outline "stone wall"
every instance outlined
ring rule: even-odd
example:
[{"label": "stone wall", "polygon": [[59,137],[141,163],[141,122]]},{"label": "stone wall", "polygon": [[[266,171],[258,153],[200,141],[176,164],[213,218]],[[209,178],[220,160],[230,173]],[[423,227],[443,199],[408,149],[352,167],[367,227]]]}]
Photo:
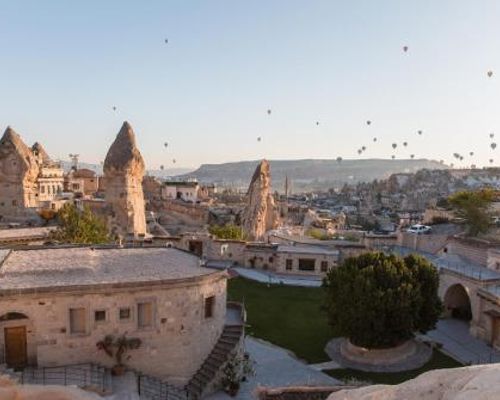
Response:
[{"label": "stone wall", "polygon": [[[115,362],[96,347],[96,343],[109,334],[118,335],[126,333],[128,337],[137,337],[143,341],[139,349],[130,351],[131,358],[125,364],[143,373],[164,379],[175,384],[185,384],[196,371],[211,351],[223,330],[226,308],[226,278],[223,272],[183,283],[169,284],[156,288],[149,287],[123,289],[95,290],[87,289],[65,294],[56,292],[44,294],[20,295],[15,298],[3,298],[0,302],[0,315],[10,312],[24,313],[30,320],[17,320],[17,326],[27,322],[31,325],[28,338],[29,361],[40,366],[58,366],[78,363],[93,362],[112,367]],[[69,318],[69,308],[85,307],[87,316],[87,330],[85,334],[75,335],[70,333]],[[139,329],[137,319],[137,303],[143,301],[152,301],[154,319],[153,328]],[[204,318],[204,299],[210,296],[215,296],[214,317]],[[119,308],[129,307],[132,312],[129,320],[119,320]],[[93,319],[96,310],[106,310],[106,320],[97,322]],[[0,353],[4,348],[4,336],[0,333]]]}]

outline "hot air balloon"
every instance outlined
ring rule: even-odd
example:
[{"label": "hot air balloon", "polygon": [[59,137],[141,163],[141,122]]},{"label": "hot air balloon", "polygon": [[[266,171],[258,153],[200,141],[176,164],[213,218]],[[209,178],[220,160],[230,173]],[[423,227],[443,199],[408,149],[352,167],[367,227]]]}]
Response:
[{"label": "hot air balloon", "polygon": [[371,125],[371,120],[367,120],[366,123],[367,125]]},{"label": "hot air balloon", "polygon": [[493,71],[489,70],[487,73],[488,77],[490,77],[491,78],[493,74]]},{"label": "hot air balloon", "polygon": [[171,161],[175,164],[176,163],[176,159],[174,159]]},{"label": "hot air balloon", "polygon": [[403,146],[406,147],[407,147],[408,143],[407,142],[403,142]]},{"label": "hot air balloon", "polygon": [[164,165],[161,165],[160,168],[160,170],[164,170]]},{"label": "hot air balloon", "polygon": [[377,138],[375,136],[373,139],[373,142],[377,142]]},{"label": "hot air balloon", "polygon": [[497,146],[498,145],[494,142],[490,144],[490,147],[494,150]]},{"label": "hot air balloon", "polygon": [[319,126],[319,121],[316,121],[316,125]]},{"label": "hot air balloon", "polygon": [[168,44],[168,40],[166,37],[164,40],[165,44]]},{"label": "hot air balloon", "polygon": [[475,155],[473,154],[475,153],[471,151],[469,154],[471,156]]},{"label": "hot air balloon", "polygon": [[414,159],[415,156],[416,155],[412,154],[410,155],[411,159]]},{"label": "hot air balloon", "polygon": [[423,131],[422,130],[418,130],[417,134],[418,132],[418,135],[422,135]]},{"label": "hot air balloon", "polygon": [[489,162],[492,163],[495,161],[492,159],[490,159]]},{"label": "hot air balloon", "polygon": [[168,142],[165,142],[164,145],[165,148],[168,147]]},{"label": "hot air balloon", "polygon": [[261,142],[262,138],[259,136],[258,138],[257,136],[257,141],[260,142]]},{"label": "hot air balloon", "polygon": [[408,51],[408,46],[403,46],[403,51],[406,52]]},{"label": "hot air balloon", "polygon": [[463,161],[464,158],[465,157],[461,156],[459,157],[460,161]]},{"label": "hot air balloon", "polygon": [[357,152],[359,153],[357,154],[359,154],[363,153],[362,152],[361,148],[360,150],[359,148]]},{"label": "hot air balloon", "polygon": [[495,133],[494,135],[494,133],[490,133],[489,136],[490,138],[494,138]]},{"label": "hot air balloon", "polygon": [[395,159],[395,155],[393,155],[390,157],[394,160]]},{"label": "hot air balloon", "polygon": [[343,162],[342,161],[342,156],[341,158],[340,156],[336,158],[336,161],[339,163]]},{"label": "hot air balloon", "polygon": [[272,114],[271,113],[271,109],[268,109],[267,112],[268,115]]},{"label": "hot air balloon", "polygon": [[362,146],[361,150],[362,148],[362,151],[365,151],[366,150],[366,146]]},{"label": "hot air balloon", "polygon": [[112,107],[113,111],[116,111],[118,109],[116,108],[118,107],[114,106]]},{"label": "hot air balloon", "polygon": [[392,146],[393,149],[396,149],[397,148],[397,144],[395,143],[393,143]]}]

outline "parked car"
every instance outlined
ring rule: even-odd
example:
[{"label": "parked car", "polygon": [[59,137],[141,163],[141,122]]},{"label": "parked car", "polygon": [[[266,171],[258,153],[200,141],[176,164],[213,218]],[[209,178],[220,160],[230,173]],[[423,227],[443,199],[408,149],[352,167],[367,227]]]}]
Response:
[{"label": "parked car", "polygon": [[406,231],[410,233],[423,234],[427,234],[431,233],[432,229],[430,226],[418,224],[417,224],[410,226],[410,228]]}]

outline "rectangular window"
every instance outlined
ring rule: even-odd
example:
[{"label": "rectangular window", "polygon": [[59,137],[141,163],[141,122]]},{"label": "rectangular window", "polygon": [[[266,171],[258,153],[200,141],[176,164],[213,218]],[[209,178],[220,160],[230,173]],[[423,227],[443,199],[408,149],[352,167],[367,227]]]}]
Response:
[{"label": "rectangular window", "polygon": [[326,261],[321,261],[321,272],[327,272],[328,268],[328,262]]},{"label": "rectangular window", "polygon": [[215,296],[212,296],[205,298],[204,308],[204,312],[205,318],[209,318],[213,317],[214,313],[215,300]]},{"label": "rectangular window", "polygon": [[106,311],[104,310],[98,310],[94,312],[94,320],[97,322],[101,322],[106,320]]},{"label": "rectangular window", "polygon": [[286,262],[286,270],[292,270],[293,264],[293,260],[291,259],[287,259]]},{"label": "rectangular window", "polygon": [[86,334],[86,312],[85,308],[72,308],[69,310],[70,318],[70,334]]},{"label": "rectangular window", "polygon": [[314,271],[315,269],[315,259],[299,259],[299,267],[298,267],[300,271]]},{"label": "rectangular window", "polygon": [[119,319],[122,320],[130,319],[130,308],[126,307],[127,308],[120,308],[119,313]]},{"label": "rectangular window", "polygon": [[140,329],[149,328],[153,326],[153,304],[150,302],[137,303],[137,314],[138,326]]}]

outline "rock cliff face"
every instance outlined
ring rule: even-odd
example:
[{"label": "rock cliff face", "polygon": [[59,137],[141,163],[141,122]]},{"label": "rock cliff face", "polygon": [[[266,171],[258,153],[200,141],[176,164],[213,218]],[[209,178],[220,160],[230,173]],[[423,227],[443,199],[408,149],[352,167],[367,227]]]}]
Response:
[{"label": "rock cliff face", "polygon": [[492,364],[478,366],[448,369],[435,370],[422,374],[416,378],[398,385],[375,385],[354,389],[338,391],[329,396],[328,400],[417,400],[423,399],[430,400],[464,400],[468,399],[481,400],[491,400],[500,398],[500,364]]},{"label": "rock cliff face", "polygon": [[104,175],[106,191],[105,195],[106,201],[111,209],[110,213],[109,224],[111,232],[116,235],[137,237],[146,233],[145,207],[142,184],[145,168],[143,159],[136,145],[135,136],[131,126],[128,122],[124,122],[121,129],[109,150],[104,163]]},{"label": "rock cliff face", "polygon": [[269,161],[263,160],[256,169],[253,175],[247,194],[247,204],[242,214],[242,224],[245,232],[250,240],[262,240],[266,232],[277,227],[279,223],[279,214],[275,205],[274,199],[270,193],[271,179]]},{"label": "rock cliff face", "polygon": [[45,150],[43,146],[38,142],[36,142],[32,147],[32,152],[35,157],[40,165],[50,164],[51,160],[48,154]]},{"label": "rock cliff face", "polygon": [[39,168],[36,159],[31,151],[22,140],[18,134],[8,126],[0,142],[0,214],[17,215],[23,214],[26,208],[37,206],[37,193],[36,182],[39,172]]}]

